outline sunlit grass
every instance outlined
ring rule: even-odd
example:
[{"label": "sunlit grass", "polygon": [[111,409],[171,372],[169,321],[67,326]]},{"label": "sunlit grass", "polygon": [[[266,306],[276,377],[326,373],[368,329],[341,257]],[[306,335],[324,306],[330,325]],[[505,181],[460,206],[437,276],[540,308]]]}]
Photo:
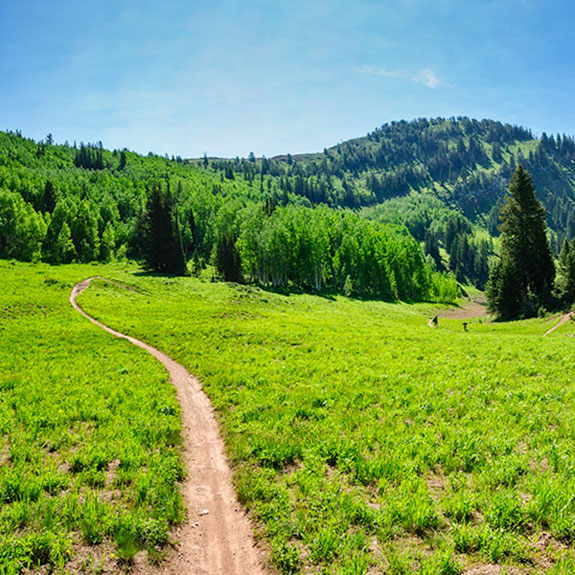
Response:
[{"label": "sunlit grass", "polygon": [[0,262],[0,459],[0,574],[39,569],[76,571],[89,560],[115,569],[112,555],[129,560],[140,549],[154,550],[166,545],[169,527],[181,520],[183,510],[177,483],[182,478],[179,407],[173,390],[162,367],[146,353],[101,331],[72,309],[68,300],[72,284],[97,272],[94,266],[48,267]]},{"label": "sunlit grass", "polygon": [[569,550],[575,541],[574,416],[572,321],[546,338],[540,337],[554,322],[554,317],[498,325],[475,318],[464,333],[460,320],[440,319],[437,330],[426,326],[434,307],[279,294],[190,278],[163,278],[128,273],[120,266],[31,266],[1,262],[0,325],[0,574],[43,568],[75,571],[114,570],[141,549],[160,550],[183,513],[177,482],[181,479],[179,406],[162,367],[141,350],[103,333],[71,309],[67,298],[74,282],[99,273],[138,287],[139,295],[98,281],[79,298],[89,311],[107,323],[158,346],[202,378],[220,419],[239,497],[257,521],[258,536],[266,541],[275,569],[283,573],[403,573],[440,574],[460,573],[469,565],[493,563],[509,566],[513,573],[570,573],[574,559]]},{"label": "sunlit grass", "polygon": [[[575,484],[572,480],[575,398],[572,384],[575,354],[570,337],[540,337],[552,324],[548,318],[499,325],[473,319],[465,333],[459,320],[440,320],[438,330],[426,326],[433,308],[300,295],[279,295],[244,286],[233,286],[194,279],[157,278],[115,272],[114,277],[137,287],[141,295],[99,283],[80,297],[84,306],[102,320],[158,346],[202,378],[221,421],[240,499],[257,520],[259,536],[267,541],[274,566],[284,573],[461,573],[466,565],[486,563],[510,564],[521,573],[541,573],[551,564],[556,574],[570,564],[568,550],[575,540]],[[543,532],[554,542],[543,551],[536,544]]]}]

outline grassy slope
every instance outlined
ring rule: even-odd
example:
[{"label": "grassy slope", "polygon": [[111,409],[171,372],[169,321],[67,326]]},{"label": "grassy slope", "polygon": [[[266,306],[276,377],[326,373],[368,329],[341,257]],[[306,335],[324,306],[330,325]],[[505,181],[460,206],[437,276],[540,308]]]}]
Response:
[{"label": "grassy slope", "polygon": [[165,542],[169,524],[180,519],[183,507],[175,483],[182,475],[179,446],[180,423],[177,401],[163,368],[147,354],[102,332],[72,309],[68,300],[73,283],[97,273],[110,273],[115,267],[26,265],[0,261],[0,428],[0,574],[16,573],[25,568],[36,569],[40,564],[60,572],[94,572],[101,566],[108,572],[121,571],[116,559],[130,558],[138,549],[160,547]]},{"label": "grassy slope", "polygon": [[79,298],[90,312],[111,325],[154,344],[201,376],[221,419],[230,458],[235,465],[238,493],[258,521],[260,535],[270,543],[274,565],[283,573],[402,573],[449,574],[475,563],[515,564],[519,573],[570,573],[575,569],[568,548],[575,539],[574,429],[575,394],[571,384],[575,370],[575,351],[568,337],[539,337],[550,325],[540,320],[499,325],[473,320],[466,334],[457,320],[440,320],[439,330],[428,328],[429,307],[326,299],[303,295],[282,296],[247,287],[182,279],[156,278],[116,272],[113,277],[136,286],[143,294],[133,294],[109,285],[96,285]]}]

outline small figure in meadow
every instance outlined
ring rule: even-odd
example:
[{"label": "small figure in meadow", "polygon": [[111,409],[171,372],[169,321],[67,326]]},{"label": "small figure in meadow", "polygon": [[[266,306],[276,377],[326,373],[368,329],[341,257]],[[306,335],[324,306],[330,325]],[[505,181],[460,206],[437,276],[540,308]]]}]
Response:
[{"label": "small figure in meadow", "polygon": [[438,325],[438,315],[435,315],[431,321],[432,325],[435,327],[439,326]]},{"label": "small figure in meadow", "polygon": [[463,325],[462,323],[464,331],[467,332],[468,330],[467,331],[468,322],[463,322]]}]

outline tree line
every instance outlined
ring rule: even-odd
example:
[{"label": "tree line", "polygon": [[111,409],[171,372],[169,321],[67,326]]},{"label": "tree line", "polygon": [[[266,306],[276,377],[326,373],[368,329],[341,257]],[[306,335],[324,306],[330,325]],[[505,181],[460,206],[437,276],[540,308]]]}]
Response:
[{"label": "tree line", "polygon": [[125,151],[110,152],[101,145],[60,146],[43,141],[40,153],[36,144],[15,134],[0,134],[0,257],[57,263],[107,261],[114,258],[131,257],[141,260],[146,269],[160,273],[187,274],[187,262],[195,271],[211,263],[217,275],[225,280],[255,283],[263,286],[337,293],[365,297],[443,300],[453,300],[457,295],[457,283],[453,277],[435,270],[423,253],[421,246],[404,227],[367,220],[352,212],[321,207],[316,209],[288,202],[284,205],[271,193],[258,194],[246,183],[225,181],[196,167],[154,156],[144,157]]},{"label": "tree line", "polygon": [[426,259],[419,244],[405,229],[364,219],[353,213],[325,208],[277,207],[250,205],[241,210],[231,205],[221,212],[215,255],[217,268],[225,279],[237,281],[242,279],[262,285],[279,288],[292,287],[372,298],[415,300],[449,300],[457,297],[458,287],[454,277],[436,272]]},{"label": "tree line", "polygon": [[296,198],[306,205],[325,205],[355,209],[379,205],[391,199],[405,197],[414,192],[424,193],[427,198],[435,196],[454,207],[473,222],[489,229],[491,234],[498,235],[498,215],[509,181],[517,166],[521,164],[529,171],[547,210],[553,250],[558,252],[565,237],[570,241],[575,235],[575,139],[565,135],[548,136],[544,132],[539,140],[527,129],[490,120],[479,121],[463,117],[452,118],[421,119],[387,123],[364,137],[345,142],[316,154],[278,156],[274,158],[256,158],[252,153],[249,157],[230,160],[203,158],[201,165],[219,175],[225,181],[247,182],[253,187],[274,195],[282,203]]},{"label": "tree line", "polygon": [[[156,155],[141,156],[127,150],[106,150],[102,144],[56,145],[51,136],[41,143],[24,138],[18,133],[0,133],[0,256],[60,263],[130,257],[141,259],[147,269],[165,273],[186,273],[188,261],[195,271],[212,263],[217,275],[227,280],[251,282],[270,287],[322,291],[367,297],[418,299],[453,299],[457,281],[484,287],[489,277],[488,292],[508,306],[500,317],[528,315],[536,309],[573,300],[571,275],[575,251],[568,224],[562,237],[545,227],[553,219],[542,203],[536,217],[545,228],[551,254],[560,250],[557,279],[545,279],[546,290],[541,291],[533,274],[509,257],[507,224],[499,228],[499,210],[510,217],[502,177],[492,189],[499,198],[490,208],[486,199],[482,218],[469,218],[460,207],[466,193],[461,182],[442,193],[422,193],[414,190],[361,210],[321,203],[316,207],[299,193],[307,186],[304,174],[291,191],[282,190],[281,177],[290,179],[288,172],[277,173],[280,163],[303,172],[319,161],[317,155],[302,160],[291,156],[279,159],[211,160],[205,156],[200,165]],[[531,147],[519,165],[527,175],[532,164],[545,165],[548,174],[554,174],[557,163],[575,160],[574,143],[569,137],[546,137],[533,141],[530,133],[493,123],[436,120],[392,125],[387,131],[403,133],[403,142],[430,153],[441,148],[424,130],[432,129],[452,135],[481,137],[508,159],[508,168],[516,161],[505,146],[520,139]],[[312,174],[317,189],[331,178],[344,194],[357,194],[357,181],[349,171],[338,181],[335,173]],[[572,220],[561,215],[570,209],[569,189],[553,194],[544,187],[543,195],[563,225]],[[469,186],[485,189],[488,197],[492,173],[485,171],[468,175]],[[502,233],[500,258],[490,274],[489,260],[494,259],[494,244],[487,232]],[[509,303],[507,287],[522,277],[519,301]],[[374,145],[388,145],[380,133],[367,136]],[[344,149],[360,145],[353,142],[340,145]],[[516,188],[517,167],[510,192]]]},{"label": "tree line", "polygon": [[558,270],[556,268],[547,233],[547,219],[545,207],[541,201],[536,198],[534,183],[528,171],[520,163],[511,179],[507,195],[501,211],[501,248],[499,257],[493,265],[491,269],[486,291],[490,309],[494,313],[501,319],[506,320],[532,316],[541,311],[572,304],[575,299],[575,243],[565,240],[558,260]]}]

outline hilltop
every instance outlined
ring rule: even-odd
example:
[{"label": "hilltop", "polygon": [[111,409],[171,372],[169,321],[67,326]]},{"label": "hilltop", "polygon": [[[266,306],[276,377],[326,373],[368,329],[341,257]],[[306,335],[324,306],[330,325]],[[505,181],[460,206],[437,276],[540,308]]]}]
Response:
[{"label": "hilltop", "polygon": [[574,202],[575,198],[575,141],[571,136],[542,134],[538,139],[528,129],[490,120],[475,120],[467,118],[437,118],[394,122],[385,124],[364,137],[347,141],[315,154],[289,155],[258,159],[213,160],[213,167],[242,174],[249,182],[259,173],[272,179],[281,191],[305,198],[312,204],[326,203],[332,206],[355,208],[379,206],[393,199],[409,197],[412,203],[414,193],[425,194],[431,206],[435,199],[473,221],[486,227],[493,236],[497,233],[497,214],[509,179],[518,163],[522,163],[531,174],[541,199],[549,212],[549,225],[560,241],[565,233],[571,238],[575,232]]},{"label": "hilltop", "polygon": [[[552,246],[557,252],[563,240],[575,236],[575,140],[565,135],[535,137],[530,130],[495,121],[461,118],[391,122],[362,137],[325,149],[322,153],[267,157],[186,159],[153,155],[142,156],[127,150],[106,150],[102,144],[56,145],[51,135],[39,143],[15,133],[0,133],[0,256],[27,260],[66,261],[90,261],[138,255],[138,229],[152,186],[159,181],[173,198],[185,255],[200,267],[216,259],[218,239],[226,235],[229,251],[245,249],[247,206],[259,206],[260,213],[278,219],[284,228],[296,218],[296,226],[333,226],[334,210],[343,211],[354,229],[367,219],[391,236],[405,235],[405,230],[422,245],[429,264],[438,271],[452,270],[460,281],[469,281],[482,288],[487,278],[489,257],[496,251],[498,216],[509,178],[519,162],[532,174],[539,197],[547,207]],[[253,260],[248,274],[240,257],[230,278],[242,273],[261,282],[285,285],[293,282],[316,289],[330,282],[342,289],[347,273],[339,279],[334,271],[325,274],[325,265],[311,262],[307,280],[294,280],[286,271],[255,271],[264,264]],[[393,294],[395,289],[388,287],[365,292]],[[259,228],[258,245],[264,240]]]}]

